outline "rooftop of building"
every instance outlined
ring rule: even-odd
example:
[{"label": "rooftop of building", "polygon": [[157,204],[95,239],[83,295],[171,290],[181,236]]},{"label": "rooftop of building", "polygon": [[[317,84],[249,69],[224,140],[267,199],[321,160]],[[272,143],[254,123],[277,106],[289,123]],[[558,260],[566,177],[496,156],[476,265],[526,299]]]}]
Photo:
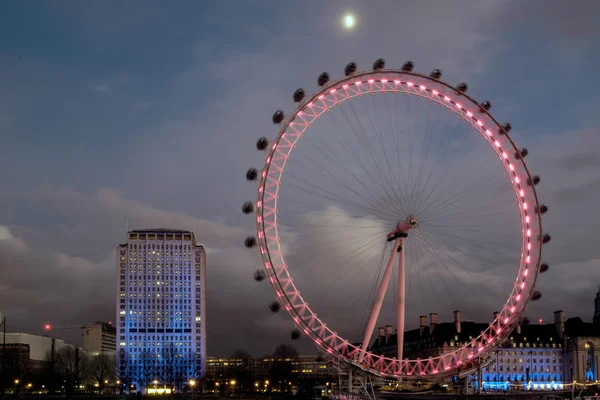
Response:
[{"label": "rooftop of building", "polygon": [[[419,344],[428,343],[428,347],[441,347],[452,341],[467,342],[476,337],[489,327],[489,323],[481,323],[470,321],[460,321],[460,334],[456,329],[456,324],[452,322],[436,323],[432,330],[430,325],[407,331],[404,335],[404,343],[408,345],[412,343]],[[512,342],[518,342],[561,343],[561,337],[556,324],[552,323],[540,324],[528,323],[521,325],[519,329],[515,328],[508,338]],[[574,317],[566,320],[564,324],[565,336],[570,337],[600,337],[600,326],[596,324],[585,322],[580,317]],[[396,344],[397,333],[376,338],[372,345],[372,351],[376,351],[383,346]]]},{"label": "rooftop of building", "polygon": [[175,229],[163,228],[156,228],[154,229],[148,229],[132,230],[128,232],[131,233],[170,233],[177,234],[175,233],[186,234],[192,234],[194,233],[188,230]]}]

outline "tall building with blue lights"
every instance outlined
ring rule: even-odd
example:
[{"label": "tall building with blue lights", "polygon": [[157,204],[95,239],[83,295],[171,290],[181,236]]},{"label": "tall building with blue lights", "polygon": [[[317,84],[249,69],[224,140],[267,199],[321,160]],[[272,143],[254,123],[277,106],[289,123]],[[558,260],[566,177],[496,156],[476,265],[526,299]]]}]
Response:
[{"label": "tall building with blue lights", "polygon": [[204,248],[197,244],[193,232],[160,228],[158,229],[136,230],[128,232],[128,242],[117,247],[116,267],[117,271],[117,370],[120,375],[129,377],[138,390],[144,390],[161,383],[170,383],[174,379],[185,382],[189,380],[202,378],[205,370],[206,350],[206,260]]}]

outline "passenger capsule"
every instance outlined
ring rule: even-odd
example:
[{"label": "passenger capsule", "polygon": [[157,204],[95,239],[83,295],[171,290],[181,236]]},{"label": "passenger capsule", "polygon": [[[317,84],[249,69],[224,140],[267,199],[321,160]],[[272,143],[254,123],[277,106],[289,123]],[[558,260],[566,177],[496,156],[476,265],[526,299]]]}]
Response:
[{"label": "passenger capsule", "polygon": [[385,68],[385,60],[381,58],[380,58],[376,60],[373,65],[373,70],[379,70]]},{"label": "passenger capsule", "polygon": [[515,153],[515,158],[519,159],[521,158],[525,158],[528,154],[528,150],[526,148],[522,148],[520,151],[516,152]]},{"label": "passenger capsule", "polygon": [[548,210],[548,208],[547,204],[543,204],[539,206],[537,211],[541,214],[545,214]]},{"label": "passenger capsule", "polygon": [[257,176],[258,176],[258,172],[256,168],[249,168],[246,174],[246,178],[248,181],[252,181],[256,180]]},{"label": "passenger capsule", "polygon": [[283,120],[285,116],[283,111],[282,110],[278,110],[273,114],[272,119],[273,123],[276,124],[280,124]]},{"label": "passenger capsule", "polygon": [[549,270],[549,265],[547,263],[543,263],[540,265],[539,272],[542,273],[543,273]]},{"label": "passenger capsule", "polygon": [[261,151],[266,149],[268,146],[269,142],[267,138],[266,137],[262,137],[260,138],[259,138],[256,144],[256,146],[257,150]]},{"label": "passenger capsule", "polygon": [[318,84],[319,86],[323,86],[327,84],[329,82],[330,78],[328,73],[326,72],[324,72],[320,74],[318,78]]},{"label": "passenger capsule", "polygon": [[404,71],[409,72],[413,71],[414,67],[414,63],[412,61],[408,61],[404,63],[401,69]]},{"label": "passenger capsule", "polygon": [[480,107],[482,110],[489,111],[491,107],[491,103],[489,101],[485,101],[480,104]]},{"label": "passenger capsule", "polygon": [[242,207],[242,212],[245,214],[249,214],[253,212],[254,208],[253,203],[249,201],[248,201],[244,203]]},{"label": "passenger capsule", "polygon": [[531,178],[528,178],[528,185],[533,186],[538,185],[540,181],[540,177],[536,175]]},{"label": "passenger capsule", "polygon": [[550,242],[551,238],[552,237],[548,234],[544,234],[542,238],[542,243],[545,244],[549,242]]},{"label": "passenger capsule", "polygon": [[298,340],[300,338],[301,334],[298,330],[293,330],[290,335],[292,340]]},{"label": "passenger capsule", "polygon": [[534,291],[531,297],[531,300],[534,301],[539,300],[542,296],[542,294],[538,291]]},{"label": "passenger capsule", "polygon": [[355,73],[357,69],[357,67],[356,63],[352,62],[351,62],[347,64],[344,71],[346,77],[347,76],[348,76]]},{"label": "passenger capsule", "polygon": [[468,88],[468,87],[467,83],[463,83],[465,82],[461,83],[457,86],[457,90],[463,93],[467,92]]},{"label": "passenger capsule", "polygon": [[265,279],[266,275],[264,271],[262,270],[256,270],[253,275],[254,279],[259,282]]},{"label": "passenger capsule", "polygon": [[277,302],[272,302],[269,306],[270,310],[275,313],[279,311],[281,307],[279,303]]},{"label": "passenger capsule", "polygon": [[294,102],[301,102],[304,98],[305,97],[305,93],[304,89],[300,88],[294,92],[293,97]]},{"label": "passenger capsule", "polygon": [[511,131],[512,127],[513,126],[509,123],[504,123],[499,131],[500,134],[505,134]]},{"label": "passenger capsule", "polygon": [[438,69],[434,69],[430,74],[431,77],[435,79],[440,79],[442,75],[442,71]]},{"label": "passenger capsule", "polygon": [[256,238],[253,236],[249,236],[245,239],[244,243],[247,248],[251,248],[255,246],[256,244]]}]

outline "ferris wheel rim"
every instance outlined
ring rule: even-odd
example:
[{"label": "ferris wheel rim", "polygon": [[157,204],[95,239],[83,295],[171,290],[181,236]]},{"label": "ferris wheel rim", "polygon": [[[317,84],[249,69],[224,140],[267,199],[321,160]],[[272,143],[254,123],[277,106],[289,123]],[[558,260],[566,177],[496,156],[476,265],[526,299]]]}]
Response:
[{"label": "ferris wheel rim", "polygon": [[[513,154],[519,151],[512,139],[499,122],[475,100],[462,91],[438,79],[409,71],[390,69],[381,69],[355,73],[325,85],[313,95],[301,102],[291,116],[281,123],[281,128],[269,149],[265,164],[261,171],[256,212],[258,243],[266,272],[279,300],[301,330],[327,352],[379,376],[423,378],[428,375],[440,375],[460,368],[471,359],[484,356],[497,343],[507,337],[518,322],[533,293],[542,256],[542,224],[537,195],[534,185],[526,185],[533,179],[522,156],[512,162]],[[398,360],[367,352],[363,362],[359,363],[356,358],[361,349],[330,329],[326,325],[307,304],[294,284],[280,247],[277,222],[278,193],[284,167],[297,142],[308,128],[327,111],[350,99],[371,93],[386,93],[391,92],[425,98],[449,109],[474,128],[496,153],[510,179],[521,217],[522,239],[521,258],[518,273],[509,297],[496,319],[478,336],[454,351],[430,359]],[[280,265],[274,266],[269,245],[270,241],[275,243],[281,260]],[[289,129],[296,132],[296,138],[290,141]],[[279,177],[275,179],[269,174],[275,170]],[[295,125],[305,125],[303,129],[291,128]],[[268,217],[274,220],[266,223]],[[287,147],[287,152],[280,150]]]}]

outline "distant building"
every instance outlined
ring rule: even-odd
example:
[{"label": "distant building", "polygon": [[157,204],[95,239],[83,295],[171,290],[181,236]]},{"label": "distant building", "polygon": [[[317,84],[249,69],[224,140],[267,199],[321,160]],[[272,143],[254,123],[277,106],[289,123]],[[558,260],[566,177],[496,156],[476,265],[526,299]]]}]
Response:
[{"label": "distant building", "polygon": [[83,348],[89,355],[96,355],[106,353],[114,354],[116,351],[116,328],[111,323],[101,322],[94,322],[96,323],[89,324],[83,327]]},{"label": "distant building", "polygon": [[[598,380],[600,363],[600,289],[595,300],[594,323],[585,323],[578,317],[566,319],[563,311],[554,311],[554,323],[544,324],[524,324],[516,327],[509,337],[495,350],[487,355],[491,357],[481,371],[482,388],[492,390],[541,390],[562,389],[565,384],[591,382]],[[419,318],[419,328],[404,332],[404,357],[413,359],[435,357],[451,351],[471,341],[487,328],[490,324],[467,321],[461,321],[459,311],[455,311],[453,323],[438,323],[438,316],[434,313]],[[397,336],[390,325],[379,328],[379,334],[370,349],[373,353],[392,358],[397,356]]]},{"label": "distant building", "polygon": [[169,359],[177,359],[178,372],[184,379],[199,378],[204,374],[206,353],[206,260],[204,248],[197,244],[193,232],[160,228],[129,231],[127,243],[117,247],[116,269],[118,278],[117,287],[117,355],[126,357],[133,368],[134,381],[139,389],[147,388],[152,381],[166,382],[168,378],[167,364]]},{"label": "distant building", "polygon": [[[264,357],[253,357],[248,360],[246,365],[244,360],[237,358],[228,358],[208,357],[207,362],[207,378],[215,380],[228,378],[230,372],[242,366],[247,366],[249,372],[253,379],[258,380],[269,379],[272,365],[279,360],[269,355]],[[327,358],[323,358],[315,355],[302,355],[289,360],[292,366],[292,374],[298,379],[324,379],[337,377],[337,372]]]},{"label": "distant building", "polygon": [[[59,339],[55,339],[45,336],[41,336],[22,333],[6,333],[6,352],[7,362],[12,365],[7,365],[8,369],[18,370],[21,374],[26,372],[35,374],[41,371],[50,361],[53,344],[54,340],[54,351],[57,352],[62,348],[70,345]],[[3,334],[0,332],[0,347],[3,342]],[[4,351],[0,351],[0,363],[2,359]]]}]

